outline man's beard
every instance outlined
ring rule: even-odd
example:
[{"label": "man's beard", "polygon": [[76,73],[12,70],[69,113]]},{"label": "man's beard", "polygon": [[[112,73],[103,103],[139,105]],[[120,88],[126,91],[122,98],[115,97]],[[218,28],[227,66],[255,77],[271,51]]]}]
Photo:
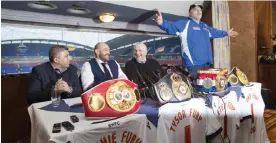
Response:
[{"label": "man's beard", "polygon": [[146,59],[145,57],[138,57],[140,58],[136,58],[137,62],[142,63],[144,63]]},{"label": "man's beard", "polygon": [[100,56],[100,59],[105,62],[109,60],[109,55],[107,58],[107,55],[104,55]]}]

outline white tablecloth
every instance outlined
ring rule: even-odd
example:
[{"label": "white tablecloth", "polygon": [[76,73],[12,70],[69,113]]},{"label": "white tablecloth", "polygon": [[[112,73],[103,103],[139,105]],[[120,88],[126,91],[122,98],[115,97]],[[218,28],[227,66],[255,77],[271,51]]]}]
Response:
[{"label": "white tablecloth", "polygon": [[[58,143],[71,141],[70,142],[70,143],[77,139],[71,139],[76,135],[82,135],[86,132],[92,131],[95,126],[90,123],[97,121],[101,121],[99,120],[89,120],[85,118],[84,113],[61,112],[47,111],[38,108],[44,107],[52,102],[48,101],[44,102],[33,104],[28,108],[29,116],[30,114],[31,124],[31,142],[34,143],[41,143],[54,142]],[[65,122],[63,121],[67,121],[71,122],[76,128],[71,132],[72,131],[66,131],[62,126],[61,128],[61,132],[59,133],[52,133],[53,124],[58,123]],[[140,114],[133,114],[120,118],[120,120],[125,120],[123,119],[129,120],[127,119],[134,120],[139,120],[143,119],[147,120],[147,119],[146,115]],[[151,124],[151,128],[150,132],[146,133],[153,137],[154,140],[155,138],[156,134],[156,128],[149,122],[147,123]],[[70,119],[70,115],[75,115],[79,118],[79,122],[75,123],[72,123]],[[91,140],[90,143],[95,143],[98,141],[96,140]]]}]

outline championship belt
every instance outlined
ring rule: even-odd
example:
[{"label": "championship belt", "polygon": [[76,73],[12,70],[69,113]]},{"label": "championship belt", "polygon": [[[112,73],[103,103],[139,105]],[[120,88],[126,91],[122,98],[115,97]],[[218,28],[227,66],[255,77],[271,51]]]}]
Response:
[{"label": "championship belt", "polygon": [[180,73],[173,72],[166,75],[156,83],[153,85],[157,98],[158,102],[162,104],[171,101],[182,101],[186,99],[191,98],[192,92],[191,85],[187,77],[184,75]]},{"label": "championship belt", "polygon": [[227,69],[211,69],[207,70],[200,70],[197,72],[198,76],[197,83],[198,91],[200,92],[213,93],[225,91],[228,87],[228,80],[227,76],[228,72]]},{"label": "championship belt", "polygon": [[89,90],[81,95],[81,97],[84,109],[85,116],[88,118],[111,117],[119,117],[123,116],[137,112],[140,107],[140,95],[138,91],[138,86],[134,83],[128,80],[124,79],[113,79],[115,80],[110,80],[102,83]]},{"label": "championship belt", "polygon": [[230,73],[228,79],[229,82],[231,86],[244,86],[249,84],[248,78],[247,77],[238,67],[234,67]]}]

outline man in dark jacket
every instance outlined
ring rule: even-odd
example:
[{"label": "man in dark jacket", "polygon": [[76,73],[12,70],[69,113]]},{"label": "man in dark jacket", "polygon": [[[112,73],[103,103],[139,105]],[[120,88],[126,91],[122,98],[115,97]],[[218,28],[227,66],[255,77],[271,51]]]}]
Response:
[{"label": "man in dark jacket", "polygon": [[150,87],[151,85],[159,80],[165,74],[162,68],[158,62],[154,59],[146,58],[147,53],[147,49],[146,45],[142,43],[139,43],[134,46],[133,54],[134,58],[127,62],[125,66],[125,72],[129,80],[130,80],[136,83],[139,87],[139,88],[143,88],[147,86]]},{"label": "man in dark jacket", "polygon": [[69,63],[73,59],[69,54],[68,48],[64,46],[59,45],[55,45],[50,49],[49,54],[49,62],[47,62],[32,68],[32,72],[30,77],[28,90],[27,99],[28,104],[39,102],[48,101],[51,99],[51,89],[54,88],[61,96],[61,98],[68,98],[77,97],[81,95],[82,91],[79,81],[77,73],[77,68]]}]

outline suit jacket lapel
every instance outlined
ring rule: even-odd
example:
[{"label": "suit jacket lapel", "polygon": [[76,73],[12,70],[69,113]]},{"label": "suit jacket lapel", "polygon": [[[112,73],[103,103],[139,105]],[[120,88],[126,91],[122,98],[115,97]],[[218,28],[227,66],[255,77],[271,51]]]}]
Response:
[{"label": "suit jacket lapel", "polygon": [[49,77],[49,78],[54,86],[55,82],[56,84],[56,75],[54,70],[50,62],[48,62],[46,67],[45,68],[46,71]]}]

